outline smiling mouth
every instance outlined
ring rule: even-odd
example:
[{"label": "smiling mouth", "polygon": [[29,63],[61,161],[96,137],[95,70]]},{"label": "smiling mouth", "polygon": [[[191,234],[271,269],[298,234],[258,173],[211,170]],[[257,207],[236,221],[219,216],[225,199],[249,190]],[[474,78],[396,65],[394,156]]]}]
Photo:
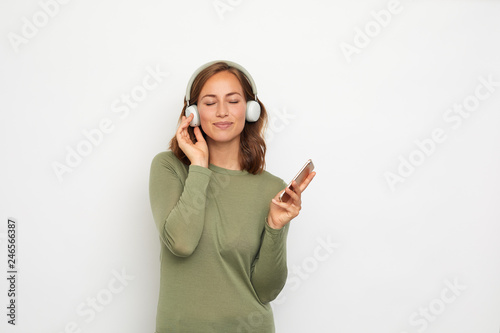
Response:
[{"label": "smiling mouth", "polygon": [[221,129],[226,129],[230,127],[233,123],[229,122],[218,122],[213,124],[215,125],[215,126]]}]

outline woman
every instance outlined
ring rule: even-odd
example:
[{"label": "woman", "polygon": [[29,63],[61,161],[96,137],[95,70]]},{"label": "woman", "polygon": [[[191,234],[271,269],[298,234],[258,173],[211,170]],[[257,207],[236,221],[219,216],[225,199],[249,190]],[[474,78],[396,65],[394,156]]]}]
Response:
[{"label": "woman", "polygon": [[301,208],[301,193],[315,176],[314,172],[294,191],[286,189],[291,198],[286,202],[279,202],[279,196],[287,184],[281,179],[264,170],[266,147],[262,132],[267,119],[265,107],[257,99],[255,85],[250,75],[243,67],[231,62],[218,61],[209,63],[199,68],[190,80],[176,135],[170,142],[170,150],[157,154],[152,161],[150,177],[150,198],[153,215],[161,241],[161,279],[156,321],[156,333],[173,332],[274,332],[274,321],[270,301],[275,299],[285,284],[287,275],[286,244],[289,222],[298,215]]}]

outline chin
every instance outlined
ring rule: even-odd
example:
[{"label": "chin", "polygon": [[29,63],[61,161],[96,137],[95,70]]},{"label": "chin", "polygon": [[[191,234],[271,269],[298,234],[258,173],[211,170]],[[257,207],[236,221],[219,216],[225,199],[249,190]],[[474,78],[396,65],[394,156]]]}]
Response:
[{"label": "chin", "polygon": [[239,140],[240,136],[239,134],[231,133],[217,133],[212,131],[211,133],[206,133],[207,135],[212,141],[220,143],[228,143],[237,140]]},{"label": "chin", "polygon": [[212,137],[211,137],[213,141],[221,143],[226,143],[231,142],[237,140],[239,140],[239,136],[221,136],[216,135]]}]

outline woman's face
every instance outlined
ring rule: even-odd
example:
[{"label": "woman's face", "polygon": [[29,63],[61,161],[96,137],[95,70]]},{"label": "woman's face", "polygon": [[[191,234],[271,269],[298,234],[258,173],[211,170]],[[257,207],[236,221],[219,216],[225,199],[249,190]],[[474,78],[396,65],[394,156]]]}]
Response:
[{"label": "woman's face", "polygon": [[235,75],[228,71],[222,71],[209,78],[204,85],[201,90],[197,105],[200,117],[201,125],[207,136],[207,142],[213,141],[220,142],[228,142],[235,141],[239,142],[240,134],[243,130],[245,124],[246,102],[242,86]]}]

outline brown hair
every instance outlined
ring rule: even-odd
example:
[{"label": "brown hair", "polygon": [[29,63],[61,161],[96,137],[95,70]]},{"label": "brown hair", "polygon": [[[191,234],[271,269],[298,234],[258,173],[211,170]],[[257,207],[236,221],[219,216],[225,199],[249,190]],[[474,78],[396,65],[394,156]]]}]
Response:
[{"label": "brown hair", "polygon": [[[240,139],[239,162],[242,169],[254,174],[262,173],[265,168],[265,162],[266,144],[264,138],[264,133],[268,120],[267,112],[263,104],[257,100],[261,107],[261,111],[259,119],[255,122],[250,122],[246,121],[243,130],[240,135]],[[204,85],[209,78],[218,73],[223,71],[227,71],[235,75],[239,81],[243,89],[246,100],[256,100],[250,83],[246,76],[238,69],[230,66],[224,62],[218,62],[206,68],[199,73],[195,79],[191,87],[190,100],[190,105],[198,103],[199,95]],[[169,147],[180,161],[187,165],[191,163],[178,144],[175,134],[170,141]],[[188,132],[191,139],[195,144],[197,140],[195,136],[193,127],[188,126]],[[180,123],[187,107],[187,102],[185,101],[178,123]],[[206,135],[200,125],[201,134],[206,140]]]}]

